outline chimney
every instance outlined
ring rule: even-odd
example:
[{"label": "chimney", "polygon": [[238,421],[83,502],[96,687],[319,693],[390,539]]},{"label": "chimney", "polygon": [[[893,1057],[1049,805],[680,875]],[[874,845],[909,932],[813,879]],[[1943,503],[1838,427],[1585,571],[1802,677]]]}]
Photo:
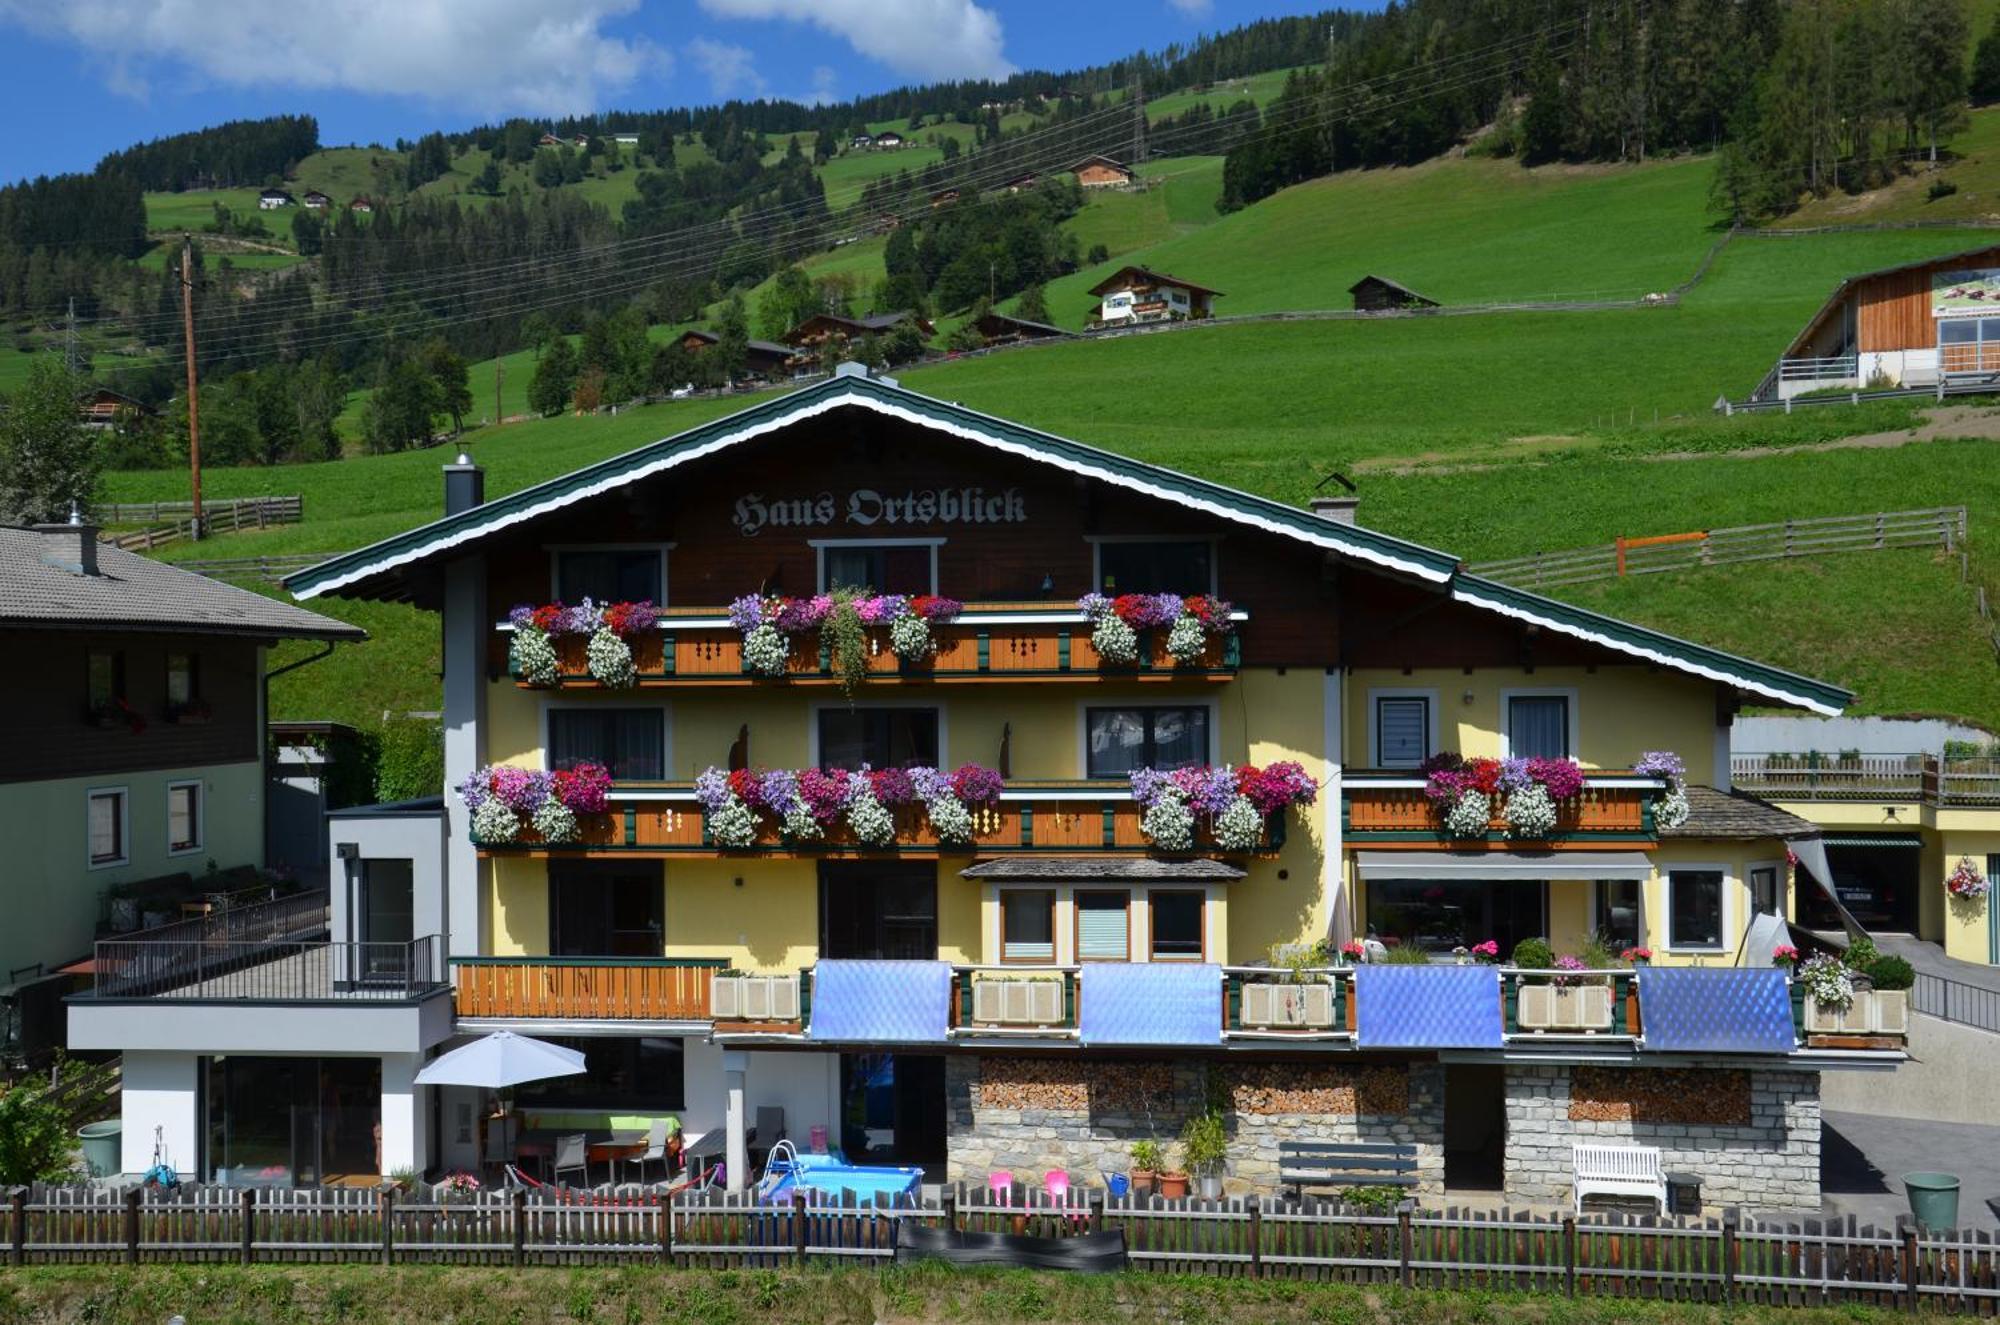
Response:
[{"label": "chimney", "polygon": [[1359,501],[1358,496],[1357,495],[1315,496],[1311,499],[1311,508],[1314,514],[1329,521],[1346,525],[1357,524],[1356,513]]},{"label": "chimney", "polygon": [[86,522],[77,506],[73,504],[68,522],[38,524],[32,527],[43,539],[42,562],[73,575],[97,576],[97,527]]},{"label": "chimney", "polygon": [[446,516],[456,515],[483,504],[484,496],[483,486],[484,470],[472,461],[468,453],[461,451],[454,462],[443,467],[444,477],[444,503]]}]

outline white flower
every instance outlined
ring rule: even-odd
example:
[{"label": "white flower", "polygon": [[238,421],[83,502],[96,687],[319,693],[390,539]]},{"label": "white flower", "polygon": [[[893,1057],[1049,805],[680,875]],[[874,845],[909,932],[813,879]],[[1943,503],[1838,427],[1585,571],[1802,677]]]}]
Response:
[{"label": "white flower", "polygon": [[931,656],[935,647],[929,623],[922,617],[909,612],[895,617],[889,628],[890,647],[898,658],[910,662],[919,662]]},{"label": "white flower", "polygon": [[861,845],[873,847],[887,847],[895,844],[896,830],[893,814],[876,798],[872,791],[864,787],[858,787],[849,800],[846,809],[847,822]]},{"label": "white flower", "polygon": [[586,649],[588,667],[591,675],[605,685],[615,688],[630,688],[636,684],[637,676],[631,649],[624,639],[607,627],[600,626],[591,636]]},{"label": "white flower", "polygon": [[554,845],[575,842],[578,837],[578,821],[574,812],[551,795],[534,813],[532,822],[544,843]]},{"label": "white flower", "polygon": [[785,674],[790,654],[788,639],[771,624],[759,624],[744,635],[742,650],[745,663],[754,674],[771,677]]},{"label": "white flower", "polygon": [[516,630],[510,648],[511,660],[516,673],[522,681],[535,686],[555,685],[559,679],[559,659],[549,636],[543,630],[527,627]]},{"label": "white flower", "polygon": [[1844,1010],[1852,1004],[1854,996],[1852,973],[1839,958],[1828,954],[1820,954],[1806,960],[1799,969],[1797,977],[1806,987],[1812,998],[1822,1007]]},{"label": "white flower", "polygon": [[947,792],[939,795],[927,804],[928,815],[933,828],[941,842],[954,845],[968,845],[973,839],[975,831],[971,815],[962,801],[954,794]]},{"label": "white flower", "polygon": [[782,831],[787,838],[796,841],[818,841],[823,835],[822,827],[800,799],[794,797],[791,805],[786,808],[781,817]]},{"label": "white flower", "polygon": [[739,796],[732,794],[723,804],[707,815],[707,827],[711,838],[716,845],[726,848],[745,848],[755,844],[758,827],[756,816]]},{"label": "white flower", "polygon": [[1214,833],[1218,844],[1225,852],[1246,852],[1254,850],[1261,844],[1265,822],[1247,797],[1237,796],[1215,820]]},{"label": "white flower", "polygon": [[1114,614],[1108,613],[1098,619],[1092,630],[1091,640],[1102,661],[1112,665],[1130,665],[1138,660],[1138,638],[1132,627]]},{"label": "white flower", "polygon": [[1692,811],[1684,789],[1679,783],[1672,783],[1660,799],[1655,810],[1655,828],[1661,830],[1677,829],[1686,823]]},{"label": "white flower", "polygon": [[1557,809],[1546,788],[1537,782],[1507,793],[1503,812],[1507,823],[1506,835],[1512,838],[1545,841],[1554,831],[1558,818]]},{"label": "white flower", "polygon": [[500,844],[514,841],[519,833],[519,822],[514,810],[496,797],[488,797],[474,810],[471,819],[471,831],[474,841],[480,844]]},{"label": "white flower", "polygon": [[1484,838],[1490,829],[1491,803],[1486,794],[1475,790],[1469,790],[1462,793],[1444,813],[1444,824],[1447,834],[1454,838]]},{"label": "white flower", "polygon": [[1170,655],[1182,664],[1192,664],[1198,662],[1206,650],[1208,641],[1206,630],[1198,619],[1191,615],[1183,615],[1176,619],[1169,631],[1166,642],[1166,648]]},{"label": "white flower", "polygon": [[1171,852],[1186,851],[1193,849],[1194,817],[1182,792],[1172,786],[1163,786],[1142,817],[1141,830],[1151,843],[1160,849]]}]

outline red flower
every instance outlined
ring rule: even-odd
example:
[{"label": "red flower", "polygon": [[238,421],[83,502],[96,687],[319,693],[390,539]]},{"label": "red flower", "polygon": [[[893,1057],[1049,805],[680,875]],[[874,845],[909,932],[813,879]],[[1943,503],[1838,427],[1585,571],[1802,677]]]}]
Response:
[{"label": "red flower", "polygon": [[1499,760],[1487,758],[1468,760],[1464,767],[1462,776],[1469,788],[1490,796],[1498,793],[1501,768]]},{"label": "red flower", "polygon": [[561,603],[543,605],[535,608],[530,616],[534,627],[546,633],[555,631],[564,611]]},{"label": "red flower", "polygon": [[749,807],[754,809],[760,806],[760,779],[748,769],[735,769],[729,773],[730,790]]},{"label": "red flower", "polygon": [[1150,596],[1135,594],[1121,594],[1112,601],[1112,612],[1129,625],[1136,627],[1143,625],[1147,620],[1151,605]]}]

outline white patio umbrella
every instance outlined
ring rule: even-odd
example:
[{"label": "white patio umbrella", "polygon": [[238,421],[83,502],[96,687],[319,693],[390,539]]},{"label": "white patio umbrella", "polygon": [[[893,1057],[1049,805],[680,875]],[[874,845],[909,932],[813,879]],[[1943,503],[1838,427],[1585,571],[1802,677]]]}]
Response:
[{"label": "white patio umbrella", "polygon": [[586,1069],[583,1052],[501,1030],[447,1053],[426,1064],[415,1077],[416,1084],[473,1086],[497,1089],[531,1081],[584,1073]]}]

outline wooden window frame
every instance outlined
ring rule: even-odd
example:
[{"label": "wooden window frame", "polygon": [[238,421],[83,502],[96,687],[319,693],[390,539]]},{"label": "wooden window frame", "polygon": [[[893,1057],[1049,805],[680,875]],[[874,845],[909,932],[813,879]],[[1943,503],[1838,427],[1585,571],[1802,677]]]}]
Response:
[{"label": "wooden window frame", "polygon": [[[1207,961],[1211,950],[1209,894],[1201,889],[1169,888],[1148,889],[1147,900],[1147,933],[1146,958],[1149,963],[1157,962],[1198,964]],[[1161,956],[1158,949],[1157,900],[1164,896],[1195,897],[1200,904],[1200,952],[1192,956],[1180,955]]]},{"label": "wooden window frame", "polygon": [[584,700],[544,699],[538,717],[540,752],[540,767],[551,773],[552,731],[551,713],[556,710],[600,710],[611,709],[621,711],[656,710],[660,715],[662,730],[662,778],[670,776],[674,767],[674,714],[671,702],[663,700],[655,703],[639,702],[621,702],[601,704]]},{"label": "wooden window frame", "polygon": [[[997,891],[999,911],[999,957],[1002,965],[1044,966],[1058,964],[1060,955],[1056,920],[1058,897],[1056,888],[1007,887]],[[1044,894],[1048,903],[1048,927],[1050,954],[1048,958],[1016,958],[1008,956],[1008,901],[1010,897],[1024,897],[1033,894]]]},{"label": "wooden window frame", "polygon": [[809,539],[806,544],[814,549],[816,593],[832,592],[827,583],[827,551],[862,548],[903,548],[922,547],[928,549],[929,569],[929,594],[938,594],[939,548],[948,541],[942,537],[911,537],[899,538]]},{"label": "wooden window frame", "polygon": [[[181,779],[168,782],[166,786],[166,821],[165,826],[166,852],[169,857],[200,854],[205,848],[206,787],[201,779]],[[189,844],[177,846],[173,840],[173,799],[176,791],[191,790],[193,794],[191,821],[193,838]]]},{"label": "wooden window frame", "polygon": [[[192,706],[200,703],[202,699],[201,655],[195,648],[168,648],[164,653],[162,667],[165,702],[170,712],[177,703]],[[188,695],[184,701],[176,701],[173,696],[174,659],[183,655],[188,661]]]},{"label": "wooden window frame", "polygon": [[[130,790],[128,785],[91,787],[86,790],[85,852],[87,865],[90,870],[110,869],[129,865],[131,860],[130,815]],[[101,859],[92,854],[90,836],[90,807],[99,796],[116,796],[118,800],[118,856]]]},{"label": "wooden window frame", "polygon": [[1091,592],[1103,592],[1102,545],[1109,544],[1175,543],[1207,543],[1209,547],[1209,582],[1204,586],[1184,586],[1174,591],[1184,594],[1201,593],[1211,597],[1219,597],[1220,570],[1219,559],[1221,536],[1212,534],[1121,534],[1117,535],[1085,535],[1086,540],[1091,546]]},{"label": "wooden window frame", "polygon": [[561,560],[565,553],[583,553],[656,552],[658,559],[660,592],[656,607],[667,607],[670,594],[670,553],[678,544],[670,542],[636,542],[593,544],[552,544],[544,546],[549,555],[549,593],[552,600],[559,597],[562,586]]},{"label": "wooden window frame", "polygon": [[[1072,920],[1072,954],[1077,965],[1092,962],[1132,961],[1134,894],[1130,888],[1077,888],[1072,890],[1071,902]],[[1085,956],[1081,942],[1082,899],[1092,896],[1115,896],[1124,898],[1125,922],[1125,950],[1123,956],[1118,958]]]}]

